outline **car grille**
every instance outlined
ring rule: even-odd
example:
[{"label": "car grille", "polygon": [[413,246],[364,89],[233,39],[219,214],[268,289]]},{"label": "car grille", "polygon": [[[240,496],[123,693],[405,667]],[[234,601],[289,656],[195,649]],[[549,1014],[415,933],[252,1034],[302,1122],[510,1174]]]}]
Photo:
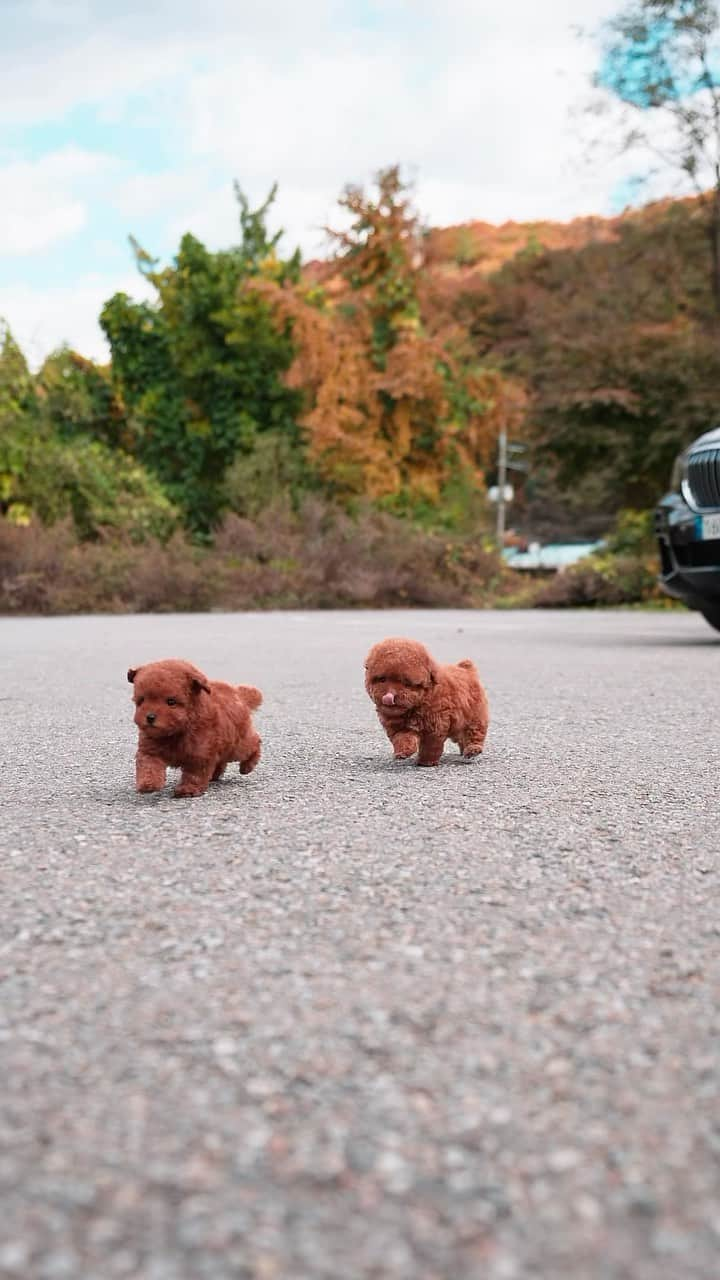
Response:
[{"label": "car grille", "polygon": [[[705,542],[695,542],[674,545],[673,549],[678,566],[682,568],[715,568],[720,569],[720,541],[713,540]],[[665,559],[663,556],[663,572],[667,571],[665,567]]]},{"label": "car grille", "polygon": [[689,455],[687,462],[686,482],[689,496],[695,509],[720,508],[720,447],[701,451]]}]

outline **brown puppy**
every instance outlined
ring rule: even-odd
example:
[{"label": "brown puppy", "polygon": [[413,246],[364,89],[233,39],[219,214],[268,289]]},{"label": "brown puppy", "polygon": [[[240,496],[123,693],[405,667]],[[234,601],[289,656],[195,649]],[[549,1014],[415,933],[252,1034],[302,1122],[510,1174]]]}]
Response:
[{"label": "brown puppy", "polygon": [[446,738],[457,742],[465,759],[473,759],[482,752],[489,724],[488,700],[473,663],[467,659],[452,665],[438,665],[422,644],[405,638],[388,638],[375,645],[368,654],[365,665],[365,688],[375,704],[379,719],[392,744],[395,758],[403,761],[418,751],[418,766],[434,766],[439,763]]},{"label": "brown puppy", "polygon": [[247,774],[257,766],[261,751],[261,741],[253,726],[250,711],[262,705],[262,693],[255,687],[210,680],[190,662],[177,659],[168,659],[129,669],[126,677],[134,686],[135,722],[139,730],[139,743],[136,758],[136,789],[140,792],[155,792],[165,787],[167,766],[181,768],[181,780],[173,793],[176,797],[199,796],[205,792],[210,781],[219,779],[229,762],[238,760],[241,773]]}]

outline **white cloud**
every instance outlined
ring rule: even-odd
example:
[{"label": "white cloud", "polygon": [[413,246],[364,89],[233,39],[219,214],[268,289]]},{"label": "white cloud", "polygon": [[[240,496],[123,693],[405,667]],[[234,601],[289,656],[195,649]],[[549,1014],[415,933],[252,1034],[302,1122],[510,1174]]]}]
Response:
[{"label": "white cloud", "polygon": [[79,193],[87,184],[110,166],[110,158],[68,146],[32,162],[16,161],[0,167],[0,190],[3,194],[0,203],[0,255],[19,255],[37,252],[81,230],[88,220],[87,202]]},{"label": "white cloud", "polygon": [[41,288],[19,285],[3,289],[0,301],[0,313],[8,322],[14,337],[32,368],[37,369],[47,354],[64,343],[86,356],[104,362],[109,356],[108,347],[98,323],[98,317],[105,302],[116,292],[126,292],[134,298],[152,298],[154,291],[138,273],[130,275],[107,276],[91,275],[80,278],[71,286]]},{"label": "white cloud", "polygon": [[[323,239],[317,228],[333,218],[338,194],[348,181],[367,182],[377,168],[397,161],[416,179],[421,213],[433,224],[479,219],[566,218],[607,208],[615,170],[582,170],[568,115],[569,105],[586,92],[594,54],[576,38],[569,24],[580,15],[592,23],[608,12],[610,0],[586,0],[583,6],[563,0],[550,11],[525,2],[499,8],[469,0],[451,0],[442,17],[439,5],[423,0],[413,8],[420,20],[416,33],[408,4],[395,7],[408,23],[388,38],[317,41],[290,65],[252,49],[191,76],[187,85],[186,134],[191,155],[236,177],[259,200],[276,177],[280,183],[277,212],[290,240],[315,253]],[[217,207],[228,195],[216,190],[176,213],[173,231],[190,215],[199,218],[198,226],[228,233],[232,212]]]},{"label": "white cloud", "polygon": [[[322,256],[329,246],[324,227],[338,225],[337,190],[328,186],[327,191],[284,183],[280,188],[274,205],[268,216],[268,228],[273,233],[281,229],[285,231],[280,251],[290,254],[299,246],[305,258]],[[227,247],[239,241],[239,215],[230,181],[196,193],[194,201],[188,203],[175,213],[168,226],[168,235],[171,242],[177,244],[182,234],[189,230],[210,247]],[[244,192],[252,207],[258,207],[266,198],[272,184],[271,177],[267,176],[249,186],[244,184]]]},{"label": "white cloud", "polygon": [[104,0],[3,0],[3,38],[0,55],[4,123],[24,124],[55,118],[78,105],[99,104],[112,114],[113,105],[131,95],[154,90],[165,82],[182,80],[194,66],[232,60],[249,47],[264,51],[268,60],[300,57],[304,47],[333,28],[335,0],[304,0],[302,7],[289,0],[208,0],[203,4],[190,0],[127,0],[120,6]]},{"label": "white cloud", "polygon": [[187,204],[197,197],[198,189],[206,186],[207,178],[198,165],[174,171],[131,175],[122,179],[115,189],[115,205],[122,213],[131,217],[141,217],[171,210],[179,203]]},{"label": "white cloud", "polygon": [[[253,204],[259,204],[276,178],[280,189],[270,223],[286,227],[286,244],[316,255],[326,247],[322,226],[338,222],[337,197],[347,182],[368,182],[376,169],[397,162],[417,181],[417,203],[424,220],[436,225],[479,219],[497,222],[609,212],[611,192],[636,165],[607,157],[594,168],[582,165],[582,143],[569,118],[569,108],[586,94],[595,55],[571,30],[576,22],[591,27],[617,10],[619,0],[504,0],[378,0],[374,7],[361,0],[214,0],[126,0],[122,6],[96,0],[4,0],[8,13],[0,56],[4,120],[21,124],[58,119],[75,107],[92,104],[95,123],[127,121],[143,109],[183,147],[172,169],[144,175],[101,169],[102,159],[69,147],[34,163],[1,167],[0,248],[24,255],[55,244],[84,227],[95,243],[107,233],[99,219],[93,222],[93,184],[101,173],[115,208],[150,252],[172,251],[183,231],[191,230],[214,247],[235,242],[239,230],[231,179],[237,178]],[[105,352],[95,318],[103,300],[120,287],[137,294],[143,282],[118,264],[118,276],[86,277],[70,290],[3,289],[0,310],[37,354],[65,338],[90,354]]]}]

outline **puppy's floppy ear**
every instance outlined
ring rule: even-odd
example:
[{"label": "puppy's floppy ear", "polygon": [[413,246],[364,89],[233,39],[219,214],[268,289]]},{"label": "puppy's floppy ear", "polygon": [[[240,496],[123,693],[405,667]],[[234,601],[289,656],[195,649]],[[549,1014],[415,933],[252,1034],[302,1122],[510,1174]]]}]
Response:
[{"label": "puppy's floppy ear", "polygon": [[210,694],[211,688],[207,678],[203,672],[193,664],[185,660],[177,660],[176,665],[181,669],[190,691],[194,696],[203,691]]},{"label": "puppy's floppy ear", "polygon": [[127,678],[128,682],[133,683],[138,672],[141,668],[129,668],[127,674]]},{"label": "puppy's floppy ear", "polygon": [[438,664],[431,660],[428,665],[428,671],[429,681],[431,685],[436,685],[439,673]]}]

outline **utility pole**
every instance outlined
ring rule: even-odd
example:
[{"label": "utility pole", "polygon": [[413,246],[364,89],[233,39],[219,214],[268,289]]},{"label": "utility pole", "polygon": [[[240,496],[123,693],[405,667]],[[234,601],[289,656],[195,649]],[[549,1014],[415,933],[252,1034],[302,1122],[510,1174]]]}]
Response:
[{"label": "utility pole", "polygon": [[503,426],[499,432],[498,455],[498,492],[496,526],[496,536],[498,548],[502,553],[504,543],[505,525],[505,499],[507,479],[508,459],[508,452],[507,429]]}]

